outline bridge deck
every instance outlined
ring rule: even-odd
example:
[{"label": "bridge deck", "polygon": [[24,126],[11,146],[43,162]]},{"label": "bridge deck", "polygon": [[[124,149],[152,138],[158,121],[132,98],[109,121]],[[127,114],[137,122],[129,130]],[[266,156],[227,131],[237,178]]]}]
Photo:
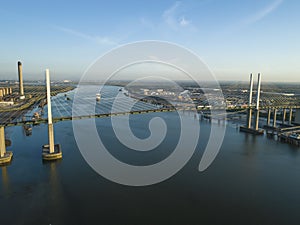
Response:
[{"label": "bridge deck", "polygon": [[[161,108],[159,109],[139,110],[139,111],[119,112],[106,113],[102,114],[87,115],[75,116],[57,117],[52,119],[53,123],[64,121],[77,120],[81,119],[98,118],[102,118],[114,116],[128,115],[131,114],[142,114],[146,113],[163,112],[168,112],[177,111],[173,108]],[[35,119],[23,121],[10,122],[2,124],[0,125],[5,126],[21,126],[26,124],[29,125],[33,125],[45,123],[49,122],[47,118],[41,118],[39,119]]]},{"label": "bridge deck", "polygon": [[[133,111],[123,112],[117,112],[105,113],[89,115],[70,116],[60,117],[54,117],[53,120],[54,123],[64,121],[93,118],[101,118],[114,116],[118,116],[132,114],[154,113],[155,112],[167,112],[176,111],[176,110],[173,106],[172,108],[167,108],[149,109]],[[21,126],[25,124],[32,125],[38,124],[47,123],[47,118],[41,118],[39,119],[34,119],[22,121],[18,121],[10,122],[0,123],[0,126]],[[199,111],[207,111],[218,110],[233,111],[231,110],[238,111],[245,110],[249,108],[255,109],[253,108],[255,107],[239,107],[241,106],[235,107],[216,106],[212,107],[202,107],[201,109],[197,109]],[[273,106],[271,107],[261,107],[260,110],[264,109],[273,108],[271,109],[278,108],[291,108],[296,109],[300,108],[300,106]],[[177,108],[177,110],[197,110],[194,108],[190,107],[183,108],[185,107]]]}]

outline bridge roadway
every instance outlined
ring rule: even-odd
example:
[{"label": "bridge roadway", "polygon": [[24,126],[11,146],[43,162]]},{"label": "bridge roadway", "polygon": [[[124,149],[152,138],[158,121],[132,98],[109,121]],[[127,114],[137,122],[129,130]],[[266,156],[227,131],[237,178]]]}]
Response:
[{"label": "bridge roadway", "polygon": [[[133,114],[154,113],[152,112],[167,112],[176,111],[175,108],[160,108],[162,109],[157,109],[141,110],[137,111],[121,112],[104,113],[100,114],[88,115],[74,116],[58,117],[54,117],[52,120],[53,123],[64,121],[77,120],[81,119],[98,118],[102,118],[106,117],[117,116]],[[49,122],[47,118],[41,118],[39,119],[26,120],[22,121],[8,122],[0,124],[0,126],[7,126],[5,127],[13,126],[32,125],[33,125],[41,124]]]},{"label": "bridge roadway", "polygon": [[[73,116],[59,117],[55,117],[52,119],[54,123],[64,121],[93,118],[102,118],[106,117],[117,116],[133,114],[142,114],[146,113],[163,112],[169,112],[176,111],[176,107],[162,107],[164,108],[154,109],[150,109],[134,111],[124,112],[118,112],[106,113],[89,115]],[[31,125],[35,125],[49,122],[47,118],[40,118],[38,119],[27,120],[21,121],[9,122],[1,123],[0,121],[0,126],[7,126],[5,127],[14,126],[21,126],[26,124]],[[256,108],[253,106],[249,107],[240,106],[234,107],[216,106],[212,107],[208,106],[207,107],[203,107],[196,109],[199,111],[223,110],[231,110],[239,111],[244,110],[250,108],[254,109]],[[272,108],[270,109],[290,108],[295,109],[300,108],[300,106],[264,106],[259,108],[261,109],[259,110],[265,109]],[[186,110],[195,110],[195,108],[191,107],[177,107],[177,110],[183,111]]]}]

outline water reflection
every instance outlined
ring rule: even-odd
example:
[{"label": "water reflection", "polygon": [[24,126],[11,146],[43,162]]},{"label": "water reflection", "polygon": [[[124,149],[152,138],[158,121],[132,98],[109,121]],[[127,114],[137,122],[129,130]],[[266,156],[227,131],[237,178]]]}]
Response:
[{"label": "water reflection", "polygon": [[62,161],[60,158],[59,160],[51,161],[47,161],[43,160],[43,164],[49,169],[49,180],[51,191],[51,195],[55,196],[59,192],[61,184],[60,184],[58,175],[57,171],[57,167],[61,162]]},{"label": "water reflection", "polygon": [[257,152],[257,150],[258,150],[256,145],[257,139],[258,137],[255,135],[250,134],[246,133],[242,134],[244,135],[244,143],[246,143],[242,146],[244,146],[244,153],[248,156],[254,157]]},{"label": "water reflection", "polygon": [[52,223],[54,221],[58,222],[62,224],[66,224],[65,223],[64,219],[67,213],[67,209],[65,198],[65,196],[63,192],[62,182],[60,178],[59,168],[58,170],[62,160],[56,160],[58,161],[43,162],[44,167],[48,167],[47,168],[49,172],[49,184],[47,192],[47,200],[48,218],[47,222]]},{"label": "water reflection", "polygon": [[24,124],[23,127],[24,134],[27,136],[31,136],[32,134],[32,126],[27,124]]},{"label": "water reflection", "polygon": [[1,168],[2,172],[1,175],[2,173],[2,177],[3,191],[3,195],[7,197],[10,193],[11,188],[10,187],[9,174],[8,176],[7,170],[7,166],[2,166]]}]

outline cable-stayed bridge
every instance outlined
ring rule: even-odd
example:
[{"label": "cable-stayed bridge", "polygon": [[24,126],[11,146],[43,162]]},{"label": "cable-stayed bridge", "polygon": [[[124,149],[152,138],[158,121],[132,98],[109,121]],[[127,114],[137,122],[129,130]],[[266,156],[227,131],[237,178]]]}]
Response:
[{"label": "cable-stayed bridge", "polygon": [[[129,95],[125,89],[115,86],[84,85],[72,90],[68,89],[64,83],[51,83],[52,92],[47,95],[45,89],[42,85],[31,86],[27,90],[25,85],[25,98],[14,107],[10,107],[9,110],[0,109],[0,129],[1,143],[5,143],[4,133],[4,127],[9,126],[18,126],[22,125],[27,126],[45,123],[52,127],[48,132],[53,134],[53,123],[62,121],[93,118],[99,118],[132,114],[178,111],[179,110],[188,110],[196,112],[204,112],[207,118],[212,119],[226,119],[227,115],[242,113],[247,111],[247,125],[240,129],[254,134],[262,132],[258,127],[259,112],[264,115],[267,119],[266,125],[270,126],[271,118],[273,114],[273,127],[275,128],[277,123],[276,118],[281,118],[282,124],[291,125],[294,111],[300,108],[300,96],[294,94],[273,92],[260,90],[260,82],[258,80],[257,89],[253,91],[253,79],[251,75],[249,91],[238,88],[234,91],[223,90],[225,102],[218,101],[214,104],[199,105],[191,96],[190,101],[174,102],[170,101],[171,104],[159,104],[141,99],[137,100],[133,95]],[[2,158],[6,155],[5,144],[0,145]],[[48,102],[51,101],[51,124],[49,124],[49,115]],[[96,94],[101,88],[101,97],[100,101],[96,101]],[[79,88],[85,88],[82,95],[75,95]],[[47,153],[55,153],[54,149]],[[76,97],[76,103],[74,108],[74,100]],[[51,147],[51,139],[49,136],[49,142]],[[215,114],[209,114],[214,110]],[[253,118],[252,111],[255,111]],[[54,139],[52,145],[54,146]],[[29,100],[26,99],[30,96]]]}]

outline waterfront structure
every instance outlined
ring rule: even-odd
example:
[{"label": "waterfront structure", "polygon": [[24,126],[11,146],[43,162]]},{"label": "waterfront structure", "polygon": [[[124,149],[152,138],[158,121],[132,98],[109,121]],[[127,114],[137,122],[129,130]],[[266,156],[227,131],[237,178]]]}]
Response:
[{"label": "waterfront structure", "polygon": [[292,123],[293,110],[291,106],[289,109],[289,123],[287,124],[291,125]]},{"label": "waterfront structure", "polygon": [[[270,128],[274,128],[274,130],[277,126],[277,118],[278,110],[282,109],[282,121],[281,125],[286,126],[292,126],[293,110],[293,107],[286,108],[282,107],[275,107],[273,108],[268,108],[267,119],[267,123],[265,127],[269,129]],[[295,118],[295,120],[293,123],[296,124],[300,124],[300,112],[299,114],[299,120],[297,123]],[[273,110],[273,123],[271,127],[271,116]],[[286,121],[288,118],[288,122],[286,125]],[[300,109],[296,109],[297,112]],[[288,110],[288,115],[287,113]]]},{"label": "waterfront structure", "polygon": [[250,74],[250,78],[249,97],[248,107],[247,124],[246,126],[242,126],[240,127],[240,131],[254,134],[263,134],[265,130],[259,129],[259,104],[260,100],[261,82],[261,75],[259,72],[258,77],[257,86],[256,97],[255,116],[255,122],[253,128],[252,125],[252,101],[253,83],[253,78],[252,74]]},{"label": "waterfront structure", "polygon": [[277,111],[277,108],[274,108],[273,119],[273,126],[275,129],[276,125]]},{"label": "waterfront structure", "polygon": [[255,130],[258,131],[259,127],[258,128],[259,124],[259,108],[260,100],[261,84],[261,75],[259,72],[258,77],[257,87],[256,98],[256,104],[255,113],[256,111],[255,116]]},{"label": "waterfront structure", "polygon": [[62,152],[59,144],[54,144],[54,133],[52,119],[51,99],[50,80],[49,68],[48,70],[47,68],[45,72],[46,82],[47,101],[48,107],[48,134],[49,144],[43,145],[43,147],[42,156],[43,160],[52,160],[61,159],[62,157]]},{"label": "waterfront structure", "polygon": [[5,139],[5,135],[4,126],[0,126],[0,165],[6,164],[11,162],[13,154],[11,151],[6,151]]},{"label": "waterfront structure", "polygon": [[271,116],[271,108],[268,108],[267,115],[267,126],[270,126]]}]

